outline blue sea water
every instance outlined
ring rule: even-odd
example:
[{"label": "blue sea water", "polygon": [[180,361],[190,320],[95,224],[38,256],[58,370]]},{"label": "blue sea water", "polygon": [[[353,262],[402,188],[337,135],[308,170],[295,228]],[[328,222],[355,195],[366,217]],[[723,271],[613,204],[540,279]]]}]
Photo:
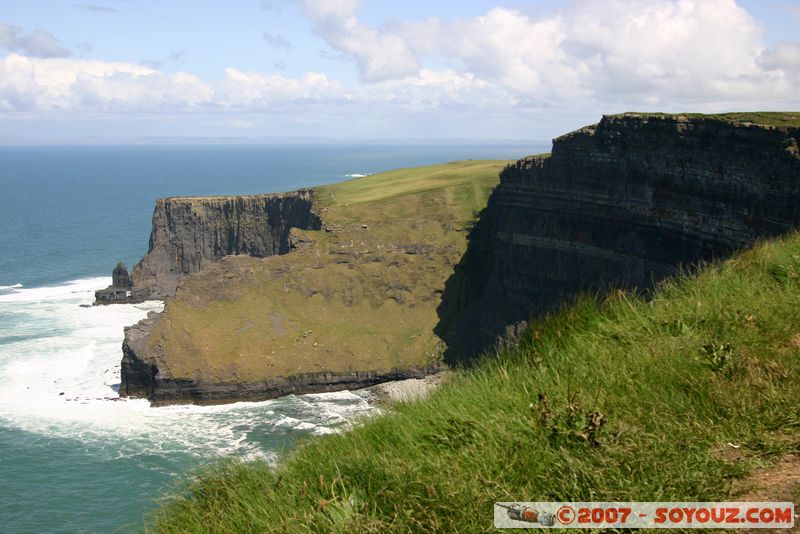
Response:
[{"label": "blue sea water", "polygon": [[146,252],[153,204],[159,196],[245,194],[282,191],[340,181],[352,175],[461,159],[513,159],[545,149],[540,146],[438,145],[250,146],[122,146],[0,147],[0,532],[104,532],[140,528],[143,514],[156,507],[158,498],[197,468],[224,457],[262,458],[273,462],[302,436],[330,433],[375,410],[353,392],[295,396],[259,403],[239,403],[214,407],[180,406],[150,408],[146,401],[117,398],[123,329],[161,307],[159,302],[91,308],[79,306],[93,301],[93,291],[110,284],[110,270],[119,259],[131,266]]}]

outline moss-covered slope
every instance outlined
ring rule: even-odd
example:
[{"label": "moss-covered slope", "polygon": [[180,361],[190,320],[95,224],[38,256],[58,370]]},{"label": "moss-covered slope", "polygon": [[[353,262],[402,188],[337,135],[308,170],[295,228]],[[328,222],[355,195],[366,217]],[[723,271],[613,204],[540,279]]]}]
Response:
[{"label": "moss-covered slope", "polygon": [[[265,398],[297,391],[316,391],[363,385],[380,380],[428,373],[440,366],[442,346],[434,332],[443,284],[465,251],[467,233],[507,161],[467,161],[382,173],[314,190],[313,208],[322,222],[322,230],[292,230],[288,239],[292,249],[288,254],[264,258],[229,256],[184,279],[151,332],[135,337],[130,330],[123,367],[123,393],[144,394],[156,401],[209,401]],[[155,379],[137,390],[126,370],[143,361],[157,368]]]}]

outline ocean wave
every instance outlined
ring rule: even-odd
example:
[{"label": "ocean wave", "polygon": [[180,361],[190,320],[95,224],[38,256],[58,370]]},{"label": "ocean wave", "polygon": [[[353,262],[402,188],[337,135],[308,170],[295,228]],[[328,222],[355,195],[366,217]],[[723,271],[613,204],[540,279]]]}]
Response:
[{"label": "ocean wave", "polygon": [[16,288],[12,294],[0,295],[0,330],[9,334],[4,340],[0,335],[0,419],[2,425],[42,435],[76,440],[115,456],[188,454],[197,457],[261,454],[265,449],[258,436],[299,432],[326,434],[371,410],[366,401],[348,392],[314,395],[303,398],[293,396],[262,402],[243,402],[213,406],[179,405],[152,408],[146,400],[119,398],[115,389],[119,384],[123,327],[140,321],[148,312],[164,309],[161,302],[90,307],[78,306],[92,302],[95,290],[111,283],[107,276],[75,280],[56,286],[37,288]]},{"label": "ocean wave", "polygon": [[[58,285],[35,287],[27,288],[18,283],[13,286],[0,286],[0,302],[30,302],[53,301],[71,299],[88,299],[93,300],[95,290],[108,286],[111,282],[111,277],[93,277],[68,281]],[[3,287],[13,290],[6,294],[1,291]]]},{"label": "ocean wave", "polygon": [[371,175],[371,173],[354,173],[350,174],[346,174],[345,177],[350,178],[357,178],[366,177]]},{"label": "ocean wave", "polygon": [[3,295],[8,293],[12,293],[19,289],[23,288],[23,284],[19,283],[16,284],[3,286],[4,285],[0,285],[0,295]]},{"label": "ocean wave", "polygon": [[4,290],[13,289],[18,289],[23,287],[23,284],[19,283],[16,283],[16,284],[5,286],[0,285],[0,291]]}]

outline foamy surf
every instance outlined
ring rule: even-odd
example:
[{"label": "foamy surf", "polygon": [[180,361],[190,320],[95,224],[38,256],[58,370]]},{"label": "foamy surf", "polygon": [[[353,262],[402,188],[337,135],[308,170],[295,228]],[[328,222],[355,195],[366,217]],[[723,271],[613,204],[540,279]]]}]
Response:
[{"label": "foamy surf", "polygon": [[346,174],[345,177],[350,178],[357,178],[366,177],[371,175],[371,173],[354,173],[350,174]]},{"label": "foamy surf", "polygon": [[0,332],[0,420],[5,426],[47,436],[78,440],[114,458],[134,456],[143,453],[165,455],[176,453],[201,457],[236,454],[254,457],[275,454],[261,443],[297,433],[326,434],[343,427],[356,418],[373,410],[361,397],[348,392],[282,398],[258,403],[247,402],[210,406],[179,405],[151,408],[146,400],[119,398],[121,346],[124,326],[133,324],[164,306],[159,302],[89,307],[81,306],[92,302],[95,290],[107,286],[111,280],[102,277],[76,280],[56,286],[37,288],[14,287],[14,292],[0,295],[0,317],[3,322]]},{"label": "foamy surf", "polygon": [[24,286],[20,283],[16,283],[18,284],[8,285],[0,285],[0,292],[8,291],[21,288]]}]

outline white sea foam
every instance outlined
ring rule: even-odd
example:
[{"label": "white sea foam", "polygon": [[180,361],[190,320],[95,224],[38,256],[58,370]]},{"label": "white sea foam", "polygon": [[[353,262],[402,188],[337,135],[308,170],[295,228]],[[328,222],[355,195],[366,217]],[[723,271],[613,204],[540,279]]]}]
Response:
[{"label": "white sea foam", "polygon": [[359,178],[368,176],[372,173],[353,173],[351,174],[346,174],[345,176],[349,178]]},{"label": "white sea foam", "polygon": [[22,288],[24,286],[20,283],[15,284],[3,286],[4,285],[0,285],[0,294],[6,292],[13,290]]},{"label": "white sea foam", "polygon": [[107,286],[111,279],[103,277],[71,281],[59,286],[39,288],[16,288],[13,293],[0,295],[0,315],[4,316],[0,329],[0,419],[5,425],[44,435],[75,439],[106,449],[114,457],[142,454],[167,454],[180,451],[199,456],[237,454],[250,456],[269,453],[250,434],[269,431],[327,433],[372,409],[360,396],[347,392],[291,397],[256,403],[247,402],[210,406],[177,405],[152,409],[144,399],[119,399],[116,389],[119,384],[123,327],[144,318],[148,312],[162,309],[161,302],[146,302],[141,304],[82,307],[93,302],[94,290]]}]

